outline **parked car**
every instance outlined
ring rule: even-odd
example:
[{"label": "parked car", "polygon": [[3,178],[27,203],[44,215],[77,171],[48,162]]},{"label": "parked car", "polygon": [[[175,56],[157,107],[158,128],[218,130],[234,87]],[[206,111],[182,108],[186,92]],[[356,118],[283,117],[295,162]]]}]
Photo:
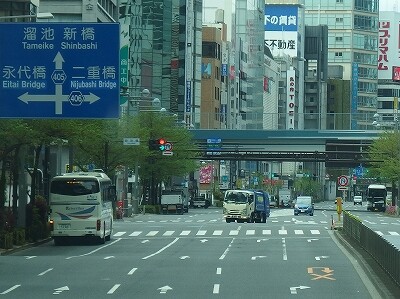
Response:
[{"label": "parked car", "polygon": [[311,196],[298,196],[295,201],[294,210],[294,215],[305,214],[312,216],[313,216],[314,212],[314,205]]},{"label": "parked car", "polygon": [[356,195],[353,197],[353,204],[355,205],[357,204],[362,205],[362,196]]}]

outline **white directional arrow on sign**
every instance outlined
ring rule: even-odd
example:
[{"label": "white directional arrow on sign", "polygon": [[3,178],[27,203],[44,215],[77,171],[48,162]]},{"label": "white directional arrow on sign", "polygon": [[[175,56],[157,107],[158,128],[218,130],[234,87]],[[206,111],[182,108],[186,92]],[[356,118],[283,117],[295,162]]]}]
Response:
[{"label": "white directional arrow on sign", "polygon": [[314,258],[318,261],[322,260],[320,259],[326,259],[330,257],[328,256],[317,256]]},{"label": "white directional arrow on sign", "polygon": [[290,287],[291,294],[297,294],[297,289],[301,289],[300,290],[311,288],[307,286],[299,286],[297,287]]},{"label": "white directional arrow on sign", "polygon": [[168,292],[166,291],[172,290],[172,288],[168,286],[164,286],[157,289],[160,290],[160,294],[164,294]]},{"label": "white directional arrow on sign", "polygon": [[256,260],[258,258],[266,258],[266,256],[254,256],[250,259],[252,260]]},{"label": "white directional arrow on sign", "polygon": [[54,289],[54,293],[52,294],[59,294],[64,291],[69,291],[69,290],[68,286],[63,286],[65,287],[62,287]]},{"label": "white directional arrow on sign", "polygon": [[[27,92],[18,97],[18,99],[27,104],[30,102],[51,102],[56,100],[60,102],[68,102],[69,100],[69,95],[58,94],[54,95],[32,95]],[[91,104],[95,102],[101,98],[92,93],[87,94],[89,95],[84,95],[85,100],[83,101],[88,102]]]}]

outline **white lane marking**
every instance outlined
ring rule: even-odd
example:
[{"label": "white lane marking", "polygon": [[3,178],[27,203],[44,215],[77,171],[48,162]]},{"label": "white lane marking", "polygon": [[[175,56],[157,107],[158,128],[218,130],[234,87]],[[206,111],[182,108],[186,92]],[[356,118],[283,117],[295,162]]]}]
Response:
[{"label": "white lane marking", "polygon": [[113,235],[115,237],[119,237],[125,234],[127,232],[118,232]]},{"label": "white lane marking", "polygon": [[106,293],[109,294],[113,294],[120,286],[120,284],[116,284]]},{"label": "white lane marking", "polygon": [[219,294],[220,284],[214,284],[213,290],[213,294]]},{"label": "white lane marking", "polygon": [[229,236],[230,235],[238,235],[239,231],[240,230],[230,230]]},{"label": "white lane marking", "polygon": [[165,236],[170,236],[176,231],[167,231],[162,235]]},{"label": "white lane marking", "polygon": [[264,230],[261,232],[265,235],[271,235],[271,230]]},{"label": "white lane marking", "polygon": [[26,259],[31,259],[36,257],[38,256],[26,256],[25,255]]},{"label": "white lane marking", "polygon": [[128,236],[138,236],[143,232],[141,231],[135,231]]},{"label": "white lane marking", "polygon": [[196,222],[205,222],[205,220],[199,220]]},{"label": "white lane marking", "polygon": [[391,231],[389,231],[390,236],[391,235],[395,235],[398,236],[399,234],[399,233]]},{"label": "white lane marking", "polygon": [[181,232],[180,235],[182,236],[186,236],[190,234],[192,232],[189,230],[185,230]]},{"label": "white lane marking", "polygon": [[6,290],[1,293],[0,294],[3,295],[8,293],[12,291],[22,285],[14,285],[14,286]]},{"label": "white lane marking", "polygon": [[108,256],[103,258],[105,259],[105,260],[113,258],[115,258],[115,256]]},{"label": "white lane marking", "polygon": [[234,242],[235,238],[234,237],[224,252],[219,259],[222,260],[224,259],[229,251],[230,247],[231,247],[233,242]]},{"label": "white lane marking", "polygon": [[132,268],[128,273],[127,275],[131,275],[139,268]]},{"label": "white lane marking", "polygon": [[287,256],[286,243],[285,238],[282,238],[283,254],[283,260],[287,260]]},{"label": "white lane marking", "polygon": [[255,235],[255,230],[247,230],[246,233],[246,235]]},{"label": "white lane marking", "polygon": [[150,241],[148,240],[144,240],[140,242],[143,244],[144,244]]},{"label": "white lane marking", "polygon": [[145,236],[153,236],[157,235],[159,231],[151,231]]},{"label": "white lane marking", "polygon": [[282,235],[287,235],[287,230],[283,229],[281,229],[280,231],[279,229],[279,234]]},{"label": "white lane marking", "polygon": [[219,275],[221,275],[222,271],[222,268],[217,268],[216,270],[216,274]]},{"label": "white lane marking", "polygon": [[87,256],[100,250],[107,247],[112,245],[118,242],[123,239],[117,239],[108,244],[100,247],[94,250],[84,254],[75,256],[71,256],[66,258],[67,260],[70,259],[74,258],[79,257]]},{"label": "white lane marking", "polygon": [[318,234],[319,236],[320,232],[319,230],[311,230],[311,234],[315,235]]},{"label": "white lane marking", "polygon": [[179,238],[175,238],[174,240],[154,253],[149,255],[142,258],[144,260],[152,257],[160,253],[166,249],[171,246],[179,240]]},{"label": "white lane marking", "polygon": [[42,276],[47,273],[51,271],[52,270],[54,269],[52,268],[50,268],[44,271],[39,274],[38,275],[38,276]]},{"label": "white lane marking", "polygon": [[220,230],[215,230],[213,233],[213,235],[220,235],[218,236],[222,235],[222,232],[224,231]]},{"label": "white lane marking", "polygon": [[207,231],[205,230],[200,230],[195,234],[199,236],[204,236],[205,235]]},{"label": "white lane marking", "polygon": [[304,234],[303,230],[295,230],[295,234],[298,235],[303,235]]}]

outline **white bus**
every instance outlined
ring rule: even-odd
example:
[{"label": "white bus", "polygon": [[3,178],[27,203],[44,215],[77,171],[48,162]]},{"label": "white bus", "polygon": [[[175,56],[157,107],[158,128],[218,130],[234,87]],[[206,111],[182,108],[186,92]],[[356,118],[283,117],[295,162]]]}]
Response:
[{"label": "white bus", "polygon": [[72,237],[97,237],[102,245],[106,240],[110,240],[112,234],[113,220],[113,200],[115,200],[115,186],[112,186],[110,178],[106,174],[98,172],[80,172],[78,173],[68,173],[64,175],[54,177],[51,182],[50,187],[50,215],[51,235],[56,245],[61,245],[65,239]]}]

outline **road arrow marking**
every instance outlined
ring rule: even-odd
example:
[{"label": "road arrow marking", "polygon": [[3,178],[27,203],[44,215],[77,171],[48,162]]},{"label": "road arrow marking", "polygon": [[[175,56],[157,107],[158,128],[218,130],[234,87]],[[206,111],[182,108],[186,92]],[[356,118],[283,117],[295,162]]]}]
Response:
[{"label": "road arrow marking", "polygon": [[63,286],[65,287],[62,287],[54,289],[54,293],[52,293],[57,295],[64,291],[69,291],[69,290],[68,286]]},{"label": "road arrow marking", "polygon": [[258,239],[257,242],[260,243],[262,241],[267,241],[269,239]]},{"label": "road arrow marking", "polygon": [[50,268],[44,271],[39,274],[38,275],[38,276],[42,276],[47,273],[51,271],[52,270],[54,269],[52,268]]},{"label": "road arrow marking", "polygon": [[181,256],[180,259],[182,260],[190,258],[189,256]]},{"label": "road arrow marking", "polygon": [[200,240],[200,242],[204,243],[208,241],[207,239],[204,239]]},{"label": "road arrow marking", "polygon": [[258,258],[266,258],[266,256],[254,256],[250,259],[252,260],[256,260]]},{"label": "road arrow marking", "polygon": [[317,241],[320,239],[307,239],[307,242],[311,243],[313,241]]},{"label": "road arrow marking", "polygon": [[143,244],[149,242],[149,240],[143,240],[141,243]]},{"label": "road arrow marking", "polygon": [[160,294],[164,294],[168,292],[166,291],[173,290],[171,287],[167,286],[164,286],[157,289],[160,290]]},{"label": "road arrow marking", "polygon": [[14,285],[14,286],[6,290],[1,293],[0,294],[0,295],[4,295],[8,293],[21,286],[22,285]]},{"label": "road arrow marking", "polygon": [[304,289],[308,289],[311,287],[305,286],[300,286],[296,287],[290,287],[291,294],[297,294],[297,289],[304,290]]},{"label": "road arrow marking", "polygon": [[318,261],[322,260],[320,259],[326,259],[330,257],[328,256],[317,256],[314,258]]},{"label": "road arrow marking", "polygon": [[104,258],[105,260],[113,258],[115,258],[115,256],[108,256]]}]

